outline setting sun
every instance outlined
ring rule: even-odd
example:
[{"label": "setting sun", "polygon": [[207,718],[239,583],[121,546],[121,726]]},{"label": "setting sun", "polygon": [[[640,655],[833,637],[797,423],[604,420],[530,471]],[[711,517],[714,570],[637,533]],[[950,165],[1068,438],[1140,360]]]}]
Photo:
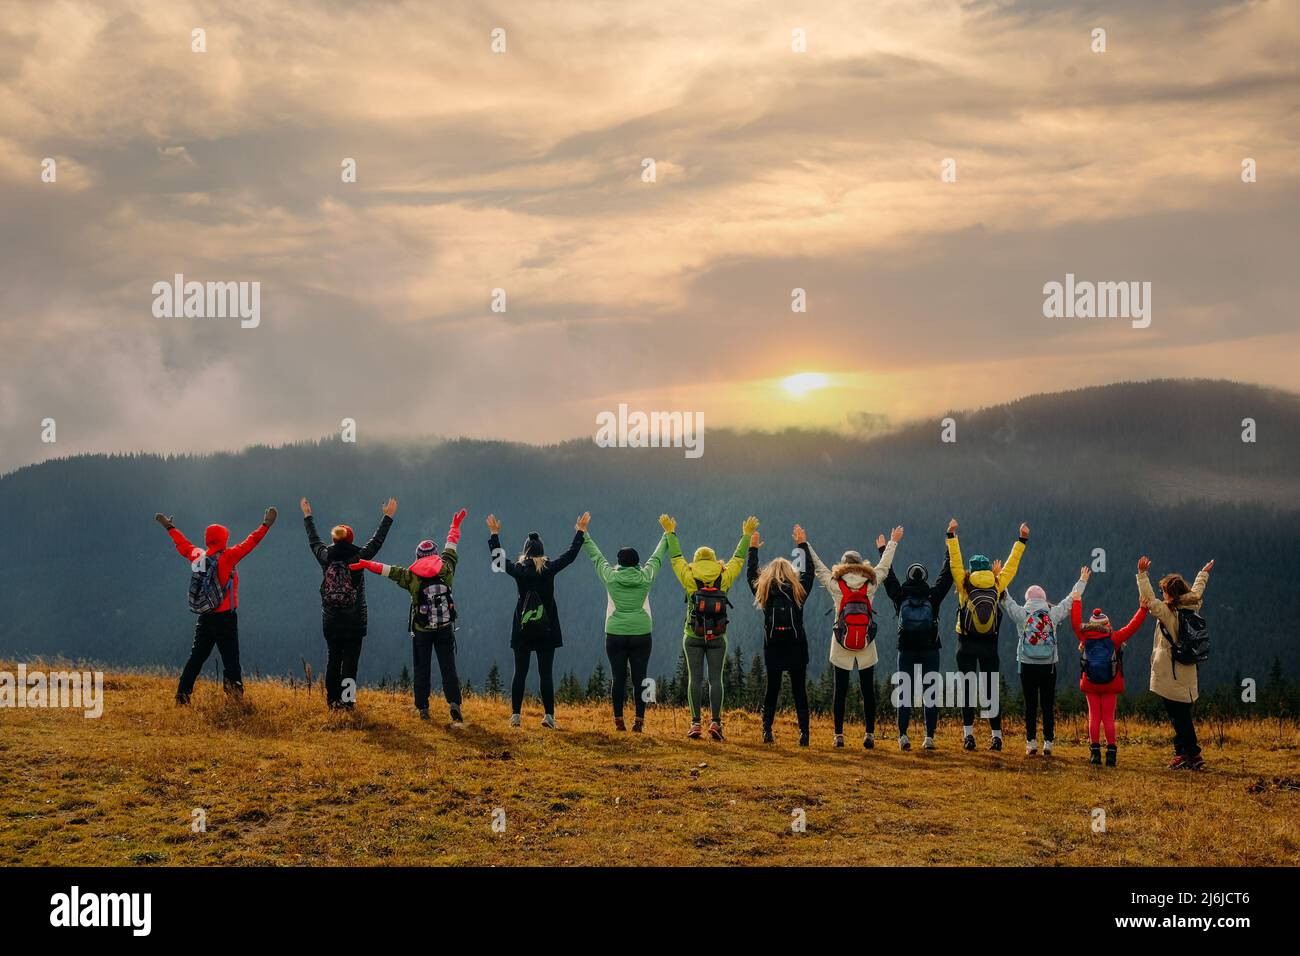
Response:
[{"label": "setting sun", "polygon": [[828,378],[825,374],[814,372],[804,372],[789,376],[781,381],[782,388],[790,395],[801,398],[813,391],[825,387],[828,383]]}]

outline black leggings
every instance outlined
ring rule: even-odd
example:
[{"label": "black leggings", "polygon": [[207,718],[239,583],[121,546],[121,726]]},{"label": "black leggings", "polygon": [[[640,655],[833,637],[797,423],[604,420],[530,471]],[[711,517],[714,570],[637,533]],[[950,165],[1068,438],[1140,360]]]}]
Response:
[{"label": "black leggings", "polygon": [[461,689],[455,662],[455,638],[449,627],[438,631],[416,631],[412,633],[413,659],[413,689],[415,706],[421,711],[428,711],[431,683],[432,659],[436,656],[439,668],[444,696],[449,706],[459,708],[461,701]]},{"label": "black leggings", "polygon": [[1037,722],[1040,705],[1042,718],[1043,736],[1044,741],[1054,741],[1054,709],[1056,682],[1056,670],[1054,664],[1020,663],[1020,679],[1024,698],[1025,718],[1025,735],[1027,740],[1036,740]]},{"label": "black leggings", "polygon": [[223,688],[227,694],[240,695],[243,691],[238,638],[237,612],[232,610],[224,612],[211,612],[199,615],[196,622],[195,634],[190,654],[181,674],[176,695],[177,701],[188,702],[195,683],[204,665],[215,647],[220,655],[223,668]]},{"label": "black leggings", "polygon": [[801,731],[807,732],[809,725],[809,707],[807,695],[806,662],[784,659],[782,657],[768,654],[766,662],[767,672],[767,682],[763,708],[763,721],[765,728],[772,725],[781,688],[783,673],[789,672],[792,695],[794,699],[797,718]]},{"label": "black leggings", "polygon": [[[833,716],[836,735],[842,734],[848,690],[850,671],[833,665],[834,673]],[[858,668],[859,681],[862,695],[866,732],[874,733],[876,708],[875,701],[874,666],[864,669]]]},{"label": "black leggings", "polygon": [[[962,707],[962,718],[964,727],[973,727],[976,711],[975,703],[983,703],[977,698],[981,692],[980,683],[980,674],[988,675],[985,681],[989,686],[985,688],[991,697],[993,690],[992,684],[999,680],[999,659],[996,643],[988,647],[979,646],[963,648],[959,645],[956,655],[957,670],[963,675],[974,675],[974,687],[971,692],[977,699],[973,702],[968,700],[966,705]],[[998,712],[988,718],[991,730],[1001,733],[1000,697]]]},{"label": "black leggings", "polygon": [[512,682],[512,713],[517,714],[521,712],[521,707],[525,694],[525,687],[530,664],[530,656],[535,652],[537,657],[540,682],[540,691],[544,707],[544,712],[549,715],[554,715],[554,694],[552,668],[555,648],[536,648],[521,647],[514,649],[514,674]]},{"label": "black leggings", "polygon": [[[365,631],[354,628],[328,628],[323,629],[327,648],[327,659],[325,675],[327,706],[352,708],[355,702],[357,687],[356,680]],[[343,700],[343,681],[353,680],[350,700]]]},{"label": "black leggings", "polygon": [[1193,716],[1193,705],[1189,702],[1176,701],[1162,698],[1166,710],[1174,728],[1174,749],[1176,755],[1192,758],[1200,754],[1201,749],[1198,743]]},{"label": "black leggings", "polygon": [[611,692],[613,711],[615,718],[622,718],[627,690],[627,673],[630,664],[636,718],[644,718],[646,701],[642,697],[652,646],[651,634],[625,635],[606,634],[606,651],[611,669]]}]

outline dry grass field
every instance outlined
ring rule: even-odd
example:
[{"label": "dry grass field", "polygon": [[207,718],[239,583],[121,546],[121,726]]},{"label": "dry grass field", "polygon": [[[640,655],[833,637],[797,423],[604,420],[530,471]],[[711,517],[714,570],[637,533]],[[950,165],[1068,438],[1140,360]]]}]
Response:
[{"label": "dry grass field", "polygon": [[[537,704],[526,704],[523,728],[508,727],[508,704],[493,699],[469,698],[464,728],[417,720],[407,697],[363,689],[356,713],[330,714],[317,691],[270,681],[250,681],[245,703],[228,703],[210,681],[201,682],[190,709],[172,705],[173,678],[127,674],[108,677],[104,715],[91,720],[72,710],[0,709],[0,863],[7,865],[852,865],[1288,865],[1300,860],[1300,740],[1293,729],[1253,722],[1230,725],[1206,750],[1209,772],[1169,772],[1166,727],[1121,722],[1120,765],[1114,770],[1088,766],[1078,720],[1059,728],[1057,756],[1026,758],[1018,728],[1009,726],[1006,752],[961,752],[953,723],[941,724],[938,751],[901,753],[890,738],[865,752],[856,736],[844,750],[831,749],[828,721],[814,721],[812,748],[799,749],[791,716],[778,720],[776,746],[762,745],[755,715],[730,714],[727,743],[687,741],[684,712],[652,707],[645,735],[613,732],[606,707],[560,708],[558,732],[542,729]],[[1106,832],[1093,833],[1092,811],[1106,812]],[[192,832],[193,810],[206,814],[206,832]],[[791,829],[798,808],[806,813],[806,833]],[[492,828],[497,809],[504,811],[504,833]]]}]

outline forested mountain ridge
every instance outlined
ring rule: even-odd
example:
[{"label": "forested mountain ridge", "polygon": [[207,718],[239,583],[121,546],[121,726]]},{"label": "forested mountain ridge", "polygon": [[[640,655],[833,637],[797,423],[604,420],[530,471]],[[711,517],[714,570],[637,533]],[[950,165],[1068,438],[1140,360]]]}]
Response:
[{"label": "forested mountain ridge", "polygon": [[[799,521],[827,561],[851,546],[874,558],[874,535],[900,523],[907,529],[897,561],[921,561],[938,572],[948,517],[958,517],[963,551],[1005,558],[1022,519],[1034,529],[1013,593],[1038,582],[1058,601],[1097,549],[1105,549],[1106,573],[1094,575],[1085,602],[1121,619],[1135,611],[1134,563],[1142,552],[1152,556],[1154,577],[1174,569],[1190,577],[1209,558],[1217,559],[1206,607],[1216,642],[1203,678],[1212,685],[1242,674],[1262,680],[1274,657],[1295,674],[1294,634],[1300,599],[1290,580],[1300,563],[1300,396],[1226,382],[1156,381],[1037,396],[972,412],[953,412],[957,441],[942,443],[938,419],[865,440],[816,430],[757,434],[709,429],[702,459],[685,459],[680,449],[606,449],[582,439],[544,448],[472,439],[394,445],[325,441],[207,456],[93,455],[50,461],[0,477],[0,504],[11,551],[0,599],[0,656],[61,655],[121,665],[181,665],[193,630],[184,595],[189,569],[151,518],[156,510],[175,515],[176,525],[197,541],[208,522],[226,523],[237,540],[256,526],[266,505],[278,506],[280,521],[240,569],[240,622],[245,668],[273,674],[323,664],[318,591],[320,571],[307,548],[297,501],[307,494],[322,529],[342,520],[366,538],[379,522],[382,500],[399,498],[396,522],[379,560],[408,564],[421,537],[442,540],[454,509],[469,508],[456,583],[460,667],[478,687],[494,661],[506,668],[514,589],[504,575],[490,573],[484,516],[498,514],[507,550],[517,550],[528,530],[540,531],[552,556],[568,546],[577,514],[592,511],[591,535],[611,559],[620,545],[634,545],[648,558],[660,534],[658,513],[673,513],[687,554],[703,543],[730,554],[747,513],[762,519],[763,559],[790,551],[789,527]],[[604,593],[582,554],[556,586],[567,641],[555,666],[584,678],[603,656]],[[395,675],[409,659],[405,593],[386,580],[369,579],[370,626],[360,674],[364,682]],[[679,654],[683,603],[681,586],[665,573],[652,593],[656,643],[650,674],[672,674]],[[759,645],[759,616],[742,581],[733,592],[732,635],[750,658]],[[814,676],[824,667],[830,622],[827,595],[810,599]],[[1151,630],[1144,627],[1125,663],[1130,688],[1144,688]],[[881,661],[893,659],[893,609],[882,605]],[[944,667],[952,666],[954,597],[944,603]],[[1003,625],[1004,672],[1014,674],[1011,626]],[[1245,418],[1255,421],[1256,442],[1241,441]]]}]

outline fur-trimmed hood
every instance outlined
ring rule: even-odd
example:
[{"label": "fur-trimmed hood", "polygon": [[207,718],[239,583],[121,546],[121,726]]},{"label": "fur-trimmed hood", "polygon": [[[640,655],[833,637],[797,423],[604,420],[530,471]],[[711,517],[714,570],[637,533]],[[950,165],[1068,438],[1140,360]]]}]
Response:
[{"label": "fur-trimmed hood", "polygon": [[877,583],[877,574],[875,568],[869,563],[863,562],[861,563],[838,563],[831,568],[831,575],[834,580],[845,579],[847,584],[855,588],[860,587],[864,582],[873,584]]}]

